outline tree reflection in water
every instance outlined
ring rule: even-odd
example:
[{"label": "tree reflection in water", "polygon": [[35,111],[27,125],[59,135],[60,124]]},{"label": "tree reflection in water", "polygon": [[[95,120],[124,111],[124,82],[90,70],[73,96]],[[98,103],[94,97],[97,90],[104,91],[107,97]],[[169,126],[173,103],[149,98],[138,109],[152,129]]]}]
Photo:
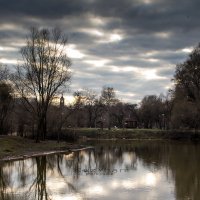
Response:
[{"label": "tree reflection in water", "polygon": [[[169,182],[173,182],[174,186],[174,194],[176,200],[188,199],[197,200],[200,195],[200,173],[199,169],[200,165],[200,145],[177,143],[157,142],[129,142],[113,143],[109,141],[109,142],[102,145],[102,143],[96,143],[94,149],[83,151],[79,151],[69,154],[63,154],[39,157],[13,162],[0,163],[0,199],[5,200],[56,200],[67,197],[75,197],[78,199],[87,199],[86,190],[82,189],[90,184],[93,184],[93,182],[86,183],[85,181],[94,181],[97,176],[107,177],[112,176],[116,177],[117,173],[122,169],[126,172],[133,172],[135,175],[141,166],[153,173],[165,169],[165,175]],[[154,181],[152,176],[149,176],[150,181]],[[87,179],[88,176],[93,179]]]},{"label": "tree reflection in water", "polygon": [[5,164],[0,164],[0,199],[5,200],[10,200],[11,198],[11,194],[8,193],[7,189],[10,184],[11,186],[10,179],[9,173],[4,170],[4,168]]}]

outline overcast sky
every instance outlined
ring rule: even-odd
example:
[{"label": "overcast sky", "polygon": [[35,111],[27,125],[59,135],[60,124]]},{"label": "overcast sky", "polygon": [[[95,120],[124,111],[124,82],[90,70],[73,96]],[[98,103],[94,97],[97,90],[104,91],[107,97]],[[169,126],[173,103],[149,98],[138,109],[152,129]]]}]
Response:
[{"label": "overcast sky", "polygon": [[0,62],[10,66],[14,65],[21,59],[19,50],[24,44],[24,40],[31,26],[46,27],[60,27],[68,36],[69,41],[68,46],[68,56],[71,57],[73,74],[71,86],[71,92],[75,91],[82,88],[88,88],[100,93],[102,86],[106,85],[114,87],[119,98],[124,101],[134,103],[138,102],[146,95],[165,93],[171,87],[176,64],[185,60],[190,50],[200,42],[200,0],[0,0]]}]

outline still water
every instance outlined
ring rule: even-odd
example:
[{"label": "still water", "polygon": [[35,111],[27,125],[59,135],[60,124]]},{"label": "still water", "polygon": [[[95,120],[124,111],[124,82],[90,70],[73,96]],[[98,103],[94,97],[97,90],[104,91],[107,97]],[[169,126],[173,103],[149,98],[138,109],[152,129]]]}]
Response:
[{"label": "still water", "polygon": [[94,148],[69,154],[63,154],[38,157],[19,161],[0,163],[0,199],[4,200],[87,200],[143,200],[200,200],[200,144],[176,142],[148,141],[137,142],[135,141],[110,142],[92,142]]}]

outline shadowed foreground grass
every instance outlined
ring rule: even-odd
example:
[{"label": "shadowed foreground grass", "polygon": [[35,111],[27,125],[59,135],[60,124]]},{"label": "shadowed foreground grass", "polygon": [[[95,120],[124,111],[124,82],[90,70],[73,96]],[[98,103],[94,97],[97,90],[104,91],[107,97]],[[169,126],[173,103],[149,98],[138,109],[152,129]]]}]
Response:
[{"label": "shadowed foreground grass", "polygon": [[78,148],[78,145],[76,144],[69,143],[63,142],[57,143],[57,141],[52,141],[48,140],[46,141],[42,141],[39,143],[35,143],[35,141],[30,139],[23,138],[15,136],[0,136],[0,159],[7,157],[13,157],[23,155],[28,155],[50,151],[69,150],[74,148]]}]

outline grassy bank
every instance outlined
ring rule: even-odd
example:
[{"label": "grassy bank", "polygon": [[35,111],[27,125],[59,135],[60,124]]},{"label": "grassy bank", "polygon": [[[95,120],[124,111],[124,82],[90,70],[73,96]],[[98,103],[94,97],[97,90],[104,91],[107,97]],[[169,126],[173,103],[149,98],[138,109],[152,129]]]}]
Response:
[{"label": "grassy bank", "polygon": [[[39,143],[35,143],[35,141],[30,139],[13,136],[0,136],[0,160],[7,157],[8,158],[18,157],[23,158],[23,156],[29,156],[37,154],[43,154],[44,152],[55,151],[69,151],[72,149],[76,149],[84,147],[81,146],[82,140],[90,139],[95,140],[102,140],[117,139],[121,140],[128,139],[142,140],[155,139],[160,140],[164,139],[171,140],[200,140],[200,132],[189,131],[183,130],[175,130],[171,131],[156,129],[115,129],[109,130],[105,129],[103,130],[91,128],[82,128],[74,129],[64,129],[60,134],[61,143],[57,143],[56,139],[56,135],[54,135],[54,138],[49,137],[56,140],[50,140],[42,141]],[[81,142],[71,143],[67,143],[69,138],[79,138]]]},{"label": "grassy bank", "polygon": [[30,156],[35,154],[39,154],[44,152],[55,151],[62,151],[60,150],[66,151],[71,149],[75,149],[80,147],[80,145],[76,144],[69,143],[63,142],[57,143],[57,141],[43,141],[39,143],[35,143],[35,141],[30,139],[23,138],[15,136],[0,136],[0,159],[2,159],[16,157]]},{"label": "grassy bank", "polygon": [[86,137],[92,139],[173,139],[177,140],[186,139],[200,139],[200,132],[196,132],[192,130],[171,130],[151,129],[112,129],[110,130],[106,129],[100,130],[102,129],[88,128],[78,128],[74,129],[66,129],[62,131],[61,136],[63,138],[65,138],[65,135],[75,135],[75,137],[79,137],[82,138]]}]

